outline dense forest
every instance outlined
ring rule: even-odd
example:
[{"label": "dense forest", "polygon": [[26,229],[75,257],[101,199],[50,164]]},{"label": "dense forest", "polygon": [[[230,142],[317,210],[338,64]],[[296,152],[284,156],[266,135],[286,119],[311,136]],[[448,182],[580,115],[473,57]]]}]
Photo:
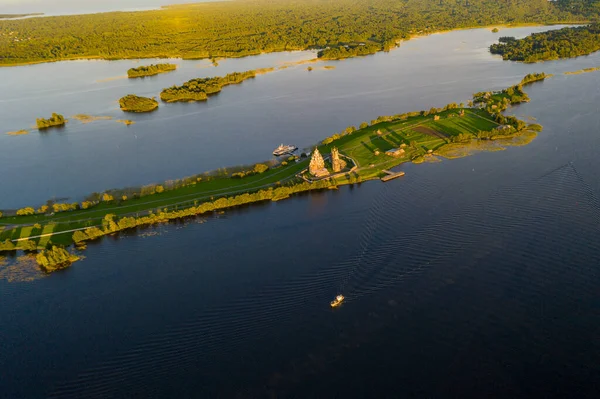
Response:
[{"label": "dense forest", "polygon": [[130,68],[127,72],[129,78],[136,78],[141,77],[152,76],[156,75],[160,73],[164,73],[176,70],[177,64],[163,63],[161,64],[154,64],[147,66],[142,66],[135,68]]},{"label": "dense forest", "polygon": [[55,127],[64,125],[67,122],[62,114],[53,113],[51,117],[49,119],[39,118],[36,119],[36,127],[41,130],[42,129],[46,129],[51,127]]},{"label": "dense forest", "polygon": [[232,84],[238,84],[249,78],[253,78],[257,75],[255,71],[240,72],[230,73],[223,77],[201,78],[193,79],[180,86],[174,86],[164,89],[160,95],[162,101],[169,102],[173,102],[202,101],[207,100],[209,95],[219,93],[224,86]]},{"label": "dense forest", "polygon": [[516,39],[512,37],[504,37],[500,38],[500,43],[491,45],[490,52],[494,54],[501,54],[504,60],[522,61],[527,63],[564,58],[570,58],[588,54],[600,50],[600,24],[594,24],[586,26],[569,28],[539,33],[535,33],[522,39]]},{"label": "dense forest", "polygon": [[143,97],[130,94],[124,97],[119,100],[120,108],[125,112],[134,112],[138,113],[143,112],[149,112],[153,111],[158,108],[158,103],[155,99],[151,98]]},{"label": "dense forest", "polygon": [[415,35],[450,29],[498,24],[525,23],[546,23],[582,20],[588,18],[575,13],[593,14],[594,7],[577,7],[569,1],[521,0],[494,2],[483,0],[373,0],[369,1],[353,0],[324,1],[320,0],[239,0],[235,1],[214,2],[168,7],[161,10],[138,12],[119,12],[0,21],[0,65],[82,58],[119,59],[124,58],[179,57],[190,59],[228,57],[238,57],[276,51],[308,49],[324,50],[319,54],[325,58],[339,58],[367,54],[395,46],[397,41]]}]

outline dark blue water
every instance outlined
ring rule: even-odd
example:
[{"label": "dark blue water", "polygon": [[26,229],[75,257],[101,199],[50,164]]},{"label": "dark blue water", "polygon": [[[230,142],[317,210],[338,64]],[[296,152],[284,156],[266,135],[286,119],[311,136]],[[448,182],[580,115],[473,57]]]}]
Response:
[{"label": "dark blue water", "polygon": [[[67,270],[36,281],[24,283],[0,281],[0,371],[0,397],[248,397],[598,397],[600,302],[597,288],[600,280],[598,153],[600,125],[598,115],[600,72],[570,76],[560,75],[526,88],[533,101],[511,109],[516,115],[534,117],[546,128],[530,145],[450,161],[404,166],[406,177],[388,183],[374,182],[296,197],[286,201],[257,205],[103,240],[88,247],[85,259]],[[549,72],[592,66],[594,57],[537,65],[533,70]],[[327,303],[340,291],[348,297],[347,303],[333,312]],[[506,80],[490,77],[492,89]],[[533,68],[501,63],[497,68]],[[470,81],[469,85],[485,88],[485,81]],[[413,91],[413,102],[423,101],[420,92]],[[424,46],[431,38],[416,40]]]}]

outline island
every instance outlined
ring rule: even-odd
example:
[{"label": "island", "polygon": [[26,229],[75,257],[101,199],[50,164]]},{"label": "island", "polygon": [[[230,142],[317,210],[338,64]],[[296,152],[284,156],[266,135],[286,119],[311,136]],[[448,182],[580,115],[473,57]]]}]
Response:
[{"label": "island", "polygon": [[132,112],[136,113],[149,112],[156,110],[159,106],[157,101],[153,98],[143,97],[130,94],[119,99],[119,104],[122,111],[127,112]]},{"label": "island", "polygon": [[213,212],[255,202],[283,200],[297,193],[325,189],[372,180],[387,181],[404,173],[389,171],[394,167],[407,162],[419,163],[444,158],[457,158],[478,151],[493,151],[512,145],[525,145],[535,138],[542,127],[501,113],[508,106],[530,100],[522,86],[547,78],[546,74],[530,74],[519,83],[502,91],[476,93],[468,105],[452,103],[440,108],[379,117],[358,127],[351,126],[313,146],[308,153],[251,165],[234,167],[144,187],[110,190],[101,194],[92,194],[82,202],[66,203],[54,203],[37,208],[29,206],[15,211],[2,211],[0,220],[5,229],[0,230],[0,251],[42,251],[37,261],[44,270],[51,271],[65,267],[79,255],[59,250],[76,243],[82,249],[85,242],[125,230]]},{"label": "island", "polygon": [[64,126],[67,121],[62,114],[53,113],[49,119],[39,118],[36,119],[36,125],[37,129],[41,130],[46,129],[53,127],[57,127]]},{"label": "island", "polygon": [[490,53],[502,55],[504,60],[519,61],[529,63],[566,58],[571,58],[590,54],[600,50],[600,24],[592,24],[587,26],[575,27],[569,27],[557,30],[539,33],[535,33],[522,39],[516,39],[513,37],[503,37],[499,38],[499,43],[490,45]]},{"label": "island", "polygon": [[0,66],[86,58],[91,59],[128,59],[151,58],[215,59],[250,56],[268,52],[300,50],[317,50],[323,58],[334,59],[365,55],[394,48],[400,41],[416,36],[455,29],[494,26],[507,23],[561,23],[587,21],[598,18],[598,8],[588,1],[574,0],[544,1],[492,2],[481,0],[471,0],[462,3],[434,0],[399,2],[395,0],[375,0],[368,2],[352,0],[340,0],[333,2],[297,2],[279,1],[254,3],[250,2],[207,2],[199,6],[191,4],[148,11],[59,16],[0,21]]},{"label": "island", "polygon": [[180,86],[173,86],[169,88],[163,89],[160,95],[161,100],[168,102],[181,102],[204,101],[208,99],[208,96],[220,92],[223,87],[228,85],[237,84],[256,76],[256,71],[253,70],[244,72],[234,72],[222,77],[203,78],[193,79]]},{"label": "island", "polygon": [[148,66],[142,66],[135,68],[130,68],[127,72],[128,78],[135,78],[153,76],[161,73],[165,73],[177,70],[177,64],[164,63],[162,64],[152,64]]}]

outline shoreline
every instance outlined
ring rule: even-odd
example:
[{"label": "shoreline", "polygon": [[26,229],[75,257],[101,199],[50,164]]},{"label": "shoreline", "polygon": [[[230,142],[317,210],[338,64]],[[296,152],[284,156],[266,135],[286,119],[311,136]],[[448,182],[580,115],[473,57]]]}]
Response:
[{"label": "shoreline", "polygon": [[[211,59],[215,56],[199,57],[193,57],[187,58],[181,55],[175,55],[157,54],[140,57],[138,56],[113,58],[107,58],[99,56],[93,56],[71,57],[60,59],[32,61],[7,64],[0,63],[0,68],[5,68],[35,65],[48,63],[78,61],[90,61],[94,60],[105,61],[145,60],[155,59],[160,60],[172,59],[182,61],[194,61]],[[399,48],[401,43],[416,39],[438,34],[449,33],[455,31],[471,30],[475,29],[500,28],[538,27],[562,25],[580,25],[589,23],[592,21],[560,22],[544,23],[539,23],[496,24],[455,28],[424,33],[411,34],[407,39],[395,38],[396,46],[388,50],[389,51]],[[311,52],[318,51],[318,49],[298,48],[294,49],[267,51],[262,50],[252,54],[247,54],[239,57],[233,56],[217,56],[221,59],[237,59],[275,53],[298,52],[306,51]],[[383,50],[379,50],[374,53],[342,58],[317,58],[312,62],[331,61],[340,61],[342,60],[373,55],[387,51]]]}]

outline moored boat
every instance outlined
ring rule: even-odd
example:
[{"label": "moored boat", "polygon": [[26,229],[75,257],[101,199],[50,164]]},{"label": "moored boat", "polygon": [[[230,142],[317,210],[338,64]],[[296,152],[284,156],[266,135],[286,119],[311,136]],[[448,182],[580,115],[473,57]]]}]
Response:
[{"label": "moored boat", "polygon": [[297,150],[297,147],[292,145],[284,145],[282,144],[276,148],[273,152],[273,155],[276,156],[288,155],[292,153]]}]

